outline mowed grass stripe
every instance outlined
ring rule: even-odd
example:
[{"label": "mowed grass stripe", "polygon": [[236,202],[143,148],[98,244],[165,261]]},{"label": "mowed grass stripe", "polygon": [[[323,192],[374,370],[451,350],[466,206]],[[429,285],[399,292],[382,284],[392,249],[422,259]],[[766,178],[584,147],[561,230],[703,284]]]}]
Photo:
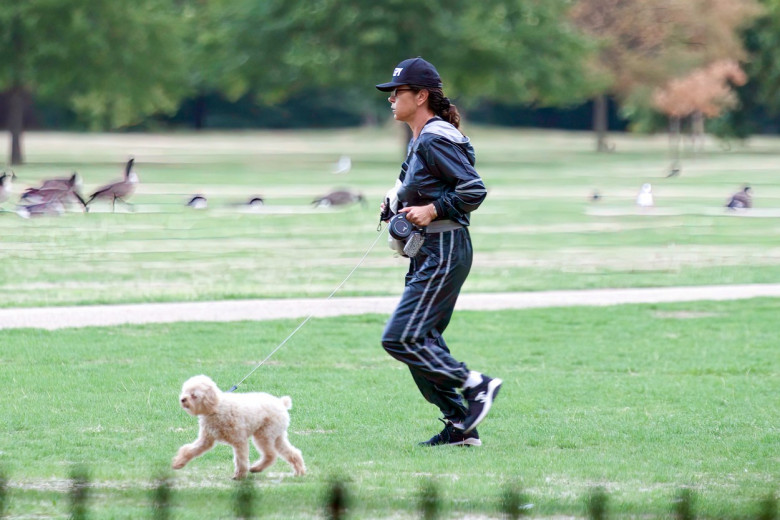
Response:
[{"label": "mowed grass stripe", "polygon": [[[126,157],[134,153],[141,184],[132,200],[134,211],[121,205],[115,214],[103,203],[87,215],[74,210],[62,217],[24,220],[9,212],[0,213],[0,285],[3,307],[159,301],[326,296],[341,282],[375,237],[379,204],[398,173],[403,154],[401,127],[308,132],[256,132],[161,135],[114,134],[100,135],[30,133],[26,138],[28,164],[18,167],[18,190],[78,169],[85,181],[84,193],[119,176]],[[474,292],[775,282],[780,276],[775,238],[780,230],[780,184],[775,173],[780,139],[761,138],[725,151],[712,141],[701,155],[684,151],[682,176],[666,179],[669,157],[665,138],[615,135],[616,153],[595,154],[590,134],[485,128],[464,126],[476,146],[479,170],[490,192],[471,222],[475,251],[474,267],[464,290]],[[406,266],[382,242],[342,291],[346,295],[396,294]],[[367,204],[328,209],[311,207],[312,198],[335,188],[348,188],[365,194]],[[755,210],[747,214],[726,212],[722,207],[728,196],[746,182],[754,186]],[[642,183],[653,183],[657,207],[639,212],[633,199]],[[183,206],[187,196],[197,192],[209,197],[209,208],[200,212]],[[352,170],[343,176],[330,173],[341,154],[352,157]],[[237,206],[256,195],[264,196],[267,204],[256,213]],[[596,190],[602,197],[596,204],[590,200]],[[4,209],[13,210],[15,199],[4,203]]]},{"label": "mowed grass stripe", "polygon": [[[610,511],[619,516],[666,516],[679,487],[690,485],[697,495],[697,509],[705,519],[750,516],[758,501],[776,488],[780,446],[779,373],[775,321],[780,299],[757,300],[457,313],[447,332],[449,347],[472,367],[502,377],[506,383],[493,411],[479,431],[485,445],[478,449],[423,450],[414,444],[438,431],[437,411],[420,397],[406,369],[383,352],[379,340],[386,316],[357,316],[312,320],[239,390],[262,391],[293,397],[291,441],[302,450],[311,473],[302,479],[293,479],[282,461],[254,479],[260,490],[263,514],[270,518],[312,518],[320,514],[324,492],[333,477],[346,479],[356,518],[413,518],[420,489],[429,479],[439,486],[447,515],[499,517],[499,499],[505,486],[520,485],[534,505],[534,516],[583,515],[584,498],[592,486],[603,486],[610,495]],[[270,322],[198,323],[91,328],[50,332],[29,329],[4,331],[0,365],[5,434],[0,441],[0,462],[13,482],[9,514],[63,514],[65,485],[72,464],[87,465],[98,489],[93,507],[96,517],[132,518],[146,507],[151,477],[166,468],[177,446],[194,438],[197,423],[177,406],[180,383],[195,373],[208,373],[225,389],[243,377],[297,325],[297,319]],[[177,518],[221,517],[230,506],[231,453],[221,446],[174,475]]]}]

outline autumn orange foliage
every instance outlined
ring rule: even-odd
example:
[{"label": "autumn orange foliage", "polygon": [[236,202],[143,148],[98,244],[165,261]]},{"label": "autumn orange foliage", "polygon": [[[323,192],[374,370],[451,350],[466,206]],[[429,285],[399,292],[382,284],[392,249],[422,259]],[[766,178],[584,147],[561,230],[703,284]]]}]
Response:
[{"label": "autumn orange foliage", "polygon": [[655,89],[652,100],[655,107],[668,116],[682,118],[686,117],[698,112],[709,118],[717,117],[724,109],[734,107],[737,101],[732,87],[744,85],[747,80],[746,75],[737,62],[733,60],[720,60],[702,68],[697,69],[684,77],[671,80],[664,87]]}]

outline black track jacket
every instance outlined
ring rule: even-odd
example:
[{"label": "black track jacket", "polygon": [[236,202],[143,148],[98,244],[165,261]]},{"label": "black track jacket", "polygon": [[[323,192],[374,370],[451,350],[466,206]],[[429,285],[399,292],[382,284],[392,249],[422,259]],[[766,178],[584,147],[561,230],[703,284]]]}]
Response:
[{"label": "black track jacket", "polygon": [[427,122],[417,139],[410,142],[406,161],[404,161],[399,178],[402,184],[398,190],[398,199],[402,206],[420,206],[433,203],[437,212],[437,220],[450,219],[464,226],[469,226],[469,213],[478,208],[485,198],[487,193],[484,183],[475,169],[475,153],[468,137],[464,136],[454,126],[435,116]]}]

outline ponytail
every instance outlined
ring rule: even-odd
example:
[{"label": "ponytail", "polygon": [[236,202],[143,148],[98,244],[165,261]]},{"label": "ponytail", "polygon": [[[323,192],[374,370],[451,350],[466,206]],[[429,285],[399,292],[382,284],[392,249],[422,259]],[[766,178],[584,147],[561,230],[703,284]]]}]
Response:
[{"label": "ponytail", "polygon": [[442,89],[438,88],[425,88],[429,91],[428,105],[435,114],[451,124],[456,128],[459,128],[461,118],[458,110],[455,105],[451,103],[449,99],[443,95]]}]

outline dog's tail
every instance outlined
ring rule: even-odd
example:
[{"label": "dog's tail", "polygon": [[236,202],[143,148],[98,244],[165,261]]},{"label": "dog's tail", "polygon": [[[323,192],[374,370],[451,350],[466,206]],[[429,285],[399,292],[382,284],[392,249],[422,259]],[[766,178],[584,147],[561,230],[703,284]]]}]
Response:
[{"label": "dog's tail", "polygon": [[291,397],[287,396],[282,396],[280,399],[282,403],[285,407],[287,409],[291,409],[292,405],[292,401]]}]

